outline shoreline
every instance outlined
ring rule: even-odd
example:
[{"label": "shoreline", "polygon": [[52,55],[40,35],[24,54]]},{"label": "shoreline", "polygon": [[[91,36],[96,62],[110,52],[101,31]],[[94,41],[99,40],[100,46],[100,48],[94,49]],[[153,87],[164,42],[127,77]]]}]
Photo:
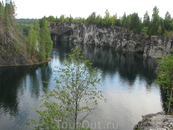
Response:
[{"label": "shoreline", "polygon": [[50,62],[52,59],[50,57],[45,60],[45,61],[33,63],[34,64],[24,64],[10,65],[0,65],[0,67],[13,67],[26,66],[31,66],[44,64]]}]

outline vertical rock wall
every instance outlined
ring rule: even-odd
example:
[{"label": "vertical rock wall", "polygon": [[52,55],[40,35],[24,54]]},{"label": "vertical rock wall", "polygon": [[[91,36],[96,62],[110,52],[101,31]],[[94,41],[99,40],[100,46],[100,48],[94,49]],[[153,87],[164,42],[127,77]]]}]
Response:
[{"label": "vertical rock wall", "polygon": [[[116,27],[104,28],[99,28],[95,25],[94,24],[82,23],[73,23],[67,22],[69,23],[54,23],[50,24],[51,32],[55,40],[64,41],[76,43],[81,44],[92,44],[100,46],[105,46],[114,47],[116,51],[117,50],[122,51],[126,51],[142,53],[144,57],[152,57],[156,58],[160,57],[164,54],[170,53],[172,49],[173,43],[173,39],[168,39],[165,37],[160,38],[155,36],[148,40],[148,36],[144,34],[134,34],[133,32]],[[64,28],[64,30],[68,30],[65,32],[59,32],[60,28]]]}]

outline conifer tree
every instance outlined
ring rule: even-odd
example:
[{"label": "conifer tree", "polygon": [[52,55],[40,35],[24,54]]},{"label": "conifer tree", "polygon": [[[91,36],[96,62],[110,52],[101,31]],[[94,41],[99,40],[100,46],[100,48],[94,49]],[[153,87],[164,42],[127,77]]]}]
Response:
[{"label": "conifer tree", "polygon": [[124,27],[128,29],[130,29],[131,25],[131,15],[128,15],[126,18],[125,22],[124,23]]},{"label": "conifer tree", "polygon": [[10,6],[10,5],[6,3],[4,13],[4,17],[5,25],[7,26],[11,26],[9,14],[10,8],[9,10]]},{"label": "conifer tree", "polygon": [[121,19],[121,26],[124,27],[125,27],[126,19],[126,14],[125,12]]},{"label": "conifer tree", "polygon": [[133,30],[134,33],[140,33],[141,31],[141,24],[140,20],[138,16],[138,13],[133,13],[131,16],[131,20],[130,29]]},{"label": "conifer tree", "polygon": [[0,25],[2,25],[4,21],[4,7],[3,3],[0,2]]},{"label": "conifer tree", "polygon": [[143,27],[148,27],[150,23],[150,18],[147,10],[145,14],[144,13],[143,22]]},{"label": "conifer tree", "polygon": [[153,9],[153,12],[151,22],[148,29],[148,34],[151,35],[157,35],[158,33],[158,32],[160,25],[160,21],[159,10],[156,5]]},{"label": "conifer tree", "polygon": [[170,29],[171,31],[171,26],[170,28],[171,23],[173,23],[171,18],[171,14],[167,11],[165,15],[164,24],[165,29],[169,31]]},{"label": "conifer tree", "polygon": [[9,8],[9,16],[10,22],[13,27],[15,26],[15,4],[11,2],[10,1]]}]

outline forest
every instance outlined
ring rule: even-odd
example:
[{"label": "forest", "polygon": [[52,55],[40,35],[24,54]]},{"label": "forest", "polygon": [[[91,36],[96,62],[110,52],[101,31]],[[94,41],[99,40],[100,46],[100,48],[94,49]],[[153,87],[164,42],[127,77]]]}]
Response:
[{"label": "forest", "polygon": [[[35,20],[35,18],[32,22],[33,24],[28,25],[20,24],[17,22],[15,16],[16,18],[15,10],[16,8],[15,3],[11,2],[10,3],[6,3],[0,2],[0,27],[2,35],[0,37],[2,39],[6,39],[8,38],[10,40],[6,40],[3,44],[7,44],[9,47],[9,41],[13,41],[14,41],[14,38],[12,38],[13,35],[15,35],[15,41],[12,46],[14,46],[15,47],[10,47],[10,51],[8,46],[8,53],[12,52],[13,49],[18,45],[14,44],[17,43],[21,42],[19,39],[23,38],[22,39],[22,45],[23,44],[25,44],[26,48],[25,52],[27,51],[29,54],[30,59],[38,61],[43,61],[47,58],[48,58],[50,54],[52,49],[53,43],[50,36],[50,32],[48,26],[47,20],[43,18],[42,20]],[[7,51],[7,50],[4,45],[0,47]],[[12,37],[7,36],[7,31],[8,33]],[[27,33],[25,33],[25,30],[27,30]],[[21,50],[24,49],[23,47]]]},{"label": "forest", "polygon": [[[76,18],[70,17],[72,16],[66,17],[65,15],[61,15],[59,18],[54,16],[44,17],[45,18],[50,22],[83,22],[95,24],[99,27],[105,27],[116,26],[121,27],[124,29],[132,30],[135,33],[142,33],[146,34],[150,36],[152,35],[163,36],[167,35],[166,36],[170,37],[173,31],[173,19],[168,11],[165,13],[165,17],[163,19],[159,14],[159,9],[156,5],[153,9],[153,13],[150,19],[148,11],[146,11],[142,19],[137,15],[139,14],[135,12],[132,14],[126,15],[126,13],[124,13],[124,15],[118,18],[117,15],[111,15],[108,10],[105,11],[105,15],[104,17],[100,17],[102,16],[98,14],[98,15],[94,12],[89,15],[86,19],[81,17]],[[17,21],[20,23],[30,23],[34,20],[32,19],[18,19]]]}]

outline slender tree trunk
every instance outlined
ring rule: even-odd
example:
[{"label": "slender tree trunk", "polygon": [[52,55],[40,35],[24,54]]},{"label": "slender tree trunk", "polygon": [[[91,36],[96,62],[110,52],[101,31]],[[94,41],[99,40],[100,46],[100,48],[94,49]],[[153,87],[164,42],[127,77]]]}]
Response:
[{"label": "slender tree trunk", "polygon": [[[76,98],[75,105],[76,105],[76,108],[75,108],[75,129],[77,129],[77,114],[78,114],[77,111],[78,111],[78,103],[77,103],[77,99]],[[77,97],[76,97],[77,98]]]},{"label": "slender tree trunk", "polygon": [[169,98],[168,110],[169,115],[171,111],[171,105],[172,99],[173,89],[171,89],[170,100]]}]

